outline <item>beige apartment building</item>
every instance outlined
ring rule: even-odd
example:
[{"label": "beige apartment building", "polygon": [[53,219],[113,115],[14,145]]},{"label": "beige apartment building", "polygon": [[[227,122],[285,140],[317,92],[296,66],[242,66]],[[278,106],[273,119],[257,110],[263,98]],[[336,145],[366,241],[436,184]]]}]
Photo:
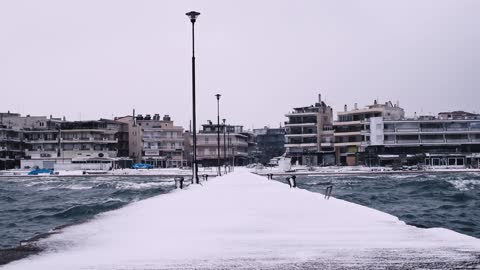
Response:
[{"label": "beige apartment building", "polygon": [[[218,126],[210,121],[206,124],[202,125],[202,130],[197,135],[197,160],[200,165],[204,167],[213,167],[218,165],[218,137],[217,130],[220,130],[220,165],[246,165],[251,161],[249,158],[249,148],[253,140],[253,133],[247,132],[243,130],[243,126],[237,125],[226,125],[222,124]],[[190,149],[189,156],[190,161],[192,153],[192,139],[189,133],[187,141],[189,145],[187,149]]]},{"label": "beige apartment building", "polygon": [[162,119],[159,114],[148,115],[138,115],[134,117],[130,116],[117,118],[118,121],[128,124],[129,142],[129,155],[134,161],[153,165],[155,167],[165,168],[176,167],[181,167],[187,165],[187,160],[184,154],[184,139],[183,135],[184,131],[183,127],[175,126],[169,115],[165,115]]}]

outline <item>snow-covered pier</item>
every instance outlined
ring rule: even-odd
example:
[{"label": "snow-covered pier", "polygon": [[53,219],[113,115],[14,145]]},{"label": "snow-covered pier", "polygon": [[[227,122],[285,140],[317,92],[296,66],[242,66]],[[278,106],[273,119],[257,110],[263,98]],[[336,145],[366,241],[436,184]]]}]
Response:
[{"label": "snow-covered pier", "polygon": [[46,250],[37,255],[6,265],[4,269],[63,269],[270,269],[409,269],[413,268],[432,269],[461,269],[478,266],[480,262],[480,240],[442,228],[424,229],[406,225],[393,216],[361,206],[333,198],[325,200],[323,195],[299,189],[291,189],[288,185],[240,170],[198,185],[134,203],[121,209],[102,214],[90,222],[66,228],[61,232],[39,242]]}]

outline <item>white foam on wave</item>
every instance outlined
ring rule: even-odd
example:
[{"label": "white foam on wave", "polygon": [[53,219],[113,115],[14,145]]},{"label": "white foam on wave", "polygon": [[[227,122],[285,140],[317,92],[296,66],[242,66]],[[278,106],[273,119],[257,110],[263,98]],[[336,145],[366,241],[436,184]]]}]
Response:
[{"label": "white foam on wave", "polygon": [[165,186],[172,186],[172,183],[170,182],[119,182],[118,184],[120,189],[124,189],[139,190],[154,188]]},{"label": "white foam on wave", "polygon": [[447,180],[447,182],[448,182],[454,186],[457,190],[462,191],[467,191],[477,189],[479,186],[480,188],[480,180],[470,180],[462,179],[460,180]]}]

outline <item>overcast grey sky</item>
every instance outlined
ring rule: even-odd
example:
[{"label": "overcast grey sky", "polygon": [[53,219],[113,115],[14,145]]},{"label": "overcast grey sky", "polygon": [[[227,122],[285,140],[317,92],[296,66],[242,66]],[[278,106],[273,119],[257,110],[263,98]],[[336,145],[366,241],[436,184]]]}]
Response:
[{"label": "overcast grey sky", "polygon": [[336,111],[343,110],[343,104],[365,106],[375,99],[399,101],[409,115],[457,109],[480,112],[480,0],[346,1],[150,1],[144,0],[128,1],[2,0],[0,4],[0,111],[18,111],[23,114],[65,116],[72,121],[131,114],[132,107],[139,113],[152,113],[168,114],[179,124],[187,127],[191,116],[191,25],[184,13],[193,10],[202,12],[196,25],[197,63],[197,120],[199,124],[216,117],[215,93],[222,93],[221,104],[222,118],[247,127],[277,126],[285,120],[284,114],[297,106],[306,106],[315,102],[320,92]]}]

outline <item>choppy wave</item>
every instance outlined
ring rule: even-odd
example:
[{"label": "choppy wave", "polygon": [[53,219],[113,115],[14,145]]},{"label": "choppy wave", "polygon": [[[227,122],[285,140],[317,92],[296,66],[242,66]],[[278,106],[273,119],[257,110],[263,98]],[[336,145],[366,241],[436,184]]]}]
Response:
[{"label": "choppy wave", "polygon": [[63,225],[82,222],[92,218],[97,214],[119,208],[129,203],[167,192],[174,188],[174,184],[163,177],[108,177],[103,176],[99,177],[67,177],[63,178],[55,177],[2,178],[2,187],[0,191],[0,248],[4,248],[18,245],[20,241],[27,239],[39,234],[46,233],[52,229]]}]

